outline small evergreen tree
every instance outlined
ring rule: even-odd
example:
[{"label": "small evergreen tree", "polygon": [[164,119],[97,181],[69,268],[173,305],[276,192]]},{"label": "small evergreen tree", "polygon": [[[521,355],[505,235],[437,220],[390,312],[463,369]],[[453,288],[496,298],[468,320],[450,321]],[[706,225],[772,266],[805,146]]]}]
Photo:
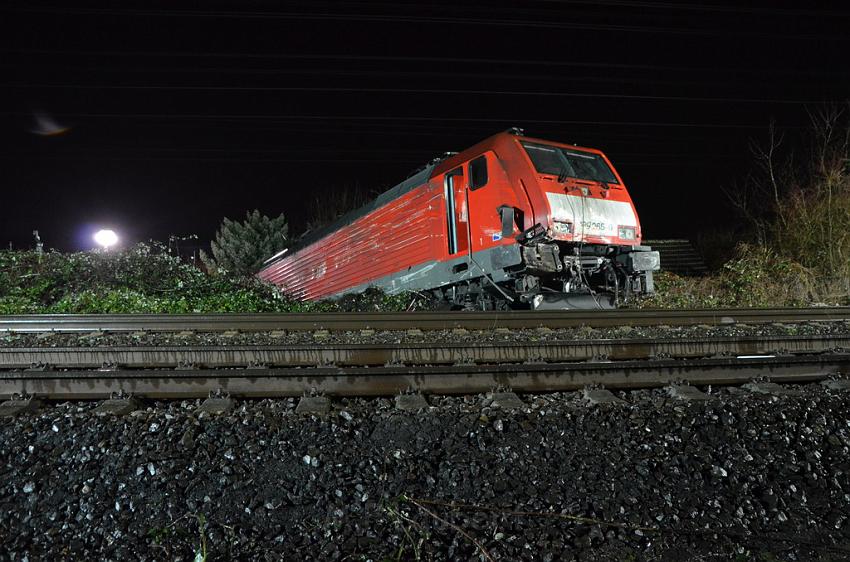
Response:
[{"label": "small evergreen tree", "polygon": [[201,259],[211,271],[224,270],[230,273],[249,275],[257,273],[265,260],[284,249],[287,245],[288,224],[283,214],[271,219],[255,210],[246,212],[246,218],[242,223],[225,217],[214,239],[211,243],[212,256],[208,256],[205,252],[201,252]]}]

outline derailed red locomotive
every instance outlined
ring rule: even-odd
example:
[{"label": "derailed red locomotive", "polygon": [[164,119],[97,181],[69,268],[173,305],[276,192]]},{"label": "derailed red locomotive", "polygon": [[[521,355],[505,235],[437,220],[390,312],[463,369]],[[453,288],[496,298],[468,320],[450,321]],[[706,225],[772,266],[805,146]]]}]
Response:
[{"label": "derailed red locomotive", "polygon": [[659,253],[641,245],[641,225],[626,186],[604,154],[599,150],[527,137],[518,128],[494,135],[464,151],[438,159],[366,205],[347,214],[323,229],[307,234],[286,252],[270,258],[258,276],[281,287],[285,293],[303,300],[332,298],[378,286],[389,294],[405,291],[429,292],[457,307],[478,309],[523,308],[609,308],[624,300],[653,292],[652,272],[660,267]]}]

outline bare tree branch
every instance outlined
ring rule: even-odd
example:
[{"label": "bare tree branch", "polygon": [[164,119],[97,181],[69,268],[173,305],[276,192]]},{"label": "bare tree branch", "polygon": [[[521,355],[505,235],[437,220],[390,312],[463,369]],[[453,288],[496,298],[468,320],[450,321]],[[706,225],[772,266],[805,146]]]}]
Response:
[{"label": "bare tree branch", "polygon": [[406,498],[414,505],[438,521],[454,529],[474,544],[486,559],[491,562],[495,562],[492,557],[483,545],[471,535],[461,528],[436,514],[417,501],[411,498]]}]

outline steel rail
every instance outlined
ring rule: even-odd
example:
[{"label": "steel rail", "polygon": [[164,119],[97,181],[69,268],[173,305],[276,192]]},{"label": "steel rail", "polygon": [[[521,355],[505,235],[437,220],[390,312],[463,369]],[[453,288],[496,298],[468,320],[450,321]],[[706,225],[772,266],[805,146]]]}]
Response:
[{"label": "steel rail", "polygon": [[850,321],[850,307],[820,307],[812,308],[655,310],[595,310],[480,312],[321,313],[205,314],[157,315],[140,314],[128,315],[18,315],[0,316],[0,332],[37,332],[134,331],[221,331],[230,330],[253,331],[291,330],[358,330],[367,328],[385,330],[443,330],[457,328],[476,330],[501,328],[518,329],[544,326],[549,328],[675,325],[721,325],[745,323]]},{"label": "steel rail", "polygon": [[700,385],[739,384],[760,376],[769,376],[773,382],[813,382],[847,370],[850,365],[850,353],[830,353],[789,357],[719,358],[687,360],[660,360],[612,362],[433,366],[345,367],[197,370],[154,370],[82,371],[0,371],[0,397],[6,398],[18,393],[49,399],[90,399],[107,398],[114,392],[132,393],[136,396],[159,399],[176,399],[206,397],[210,392],[225,391],[236,398],[296,396],[313,390],[330,395],[361,396],[391,395],[408,389],[441,394],[485,392],[501,386],[521,392],[538,392],[576,390],[591,384],[602,384],[606,387],[627,389],[656,387],[683,380]]},{"label": "steel rail", "polygon": [[0,369],[23,369],[38,365],[61,369],[124,368],[173,368],[189,365],[207,368],[241,368],[261,366],[313,367],[326,365],[349,366],[488,364],[512,364],[534,362],[558,363],[606,359],[614,361],[641,360],[663,357],[684,359],[723,356],[814,354],[850,348],[850,334],[820,335],[706,337],[696,338],[583,340],[524,342],[480,342],[438,343],[405,342],[388,344],[351,344],[319,343],[310,345],[144,346],[35,348],[0,348]]}]

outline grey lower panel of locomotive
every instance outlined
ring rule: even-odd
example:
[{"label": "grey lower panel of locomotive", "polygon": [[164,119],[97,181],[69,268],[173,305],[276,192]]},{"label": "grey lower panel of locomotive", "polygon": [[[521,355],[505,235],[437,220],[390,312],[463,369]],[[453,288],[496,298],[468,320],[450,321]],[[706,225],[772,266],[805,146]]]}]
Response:
[{"label": "grey lower panel of locomotive", "polygon": [[504,269],[522,264],[522,258],[519,245],[507,245],[484,250],[445,261],[430,261],[358,286],[350,288],[336,296],[361,292],[370,287],[379,288],[389,294],[415,290],[428,290],[460,283],[488,275],[494,283],[498,283],[510,279]]},{"label": "grey lower panel of locomotive", "polygon": [[[507,282],[515,283],[517,278],[513,270],[528,265],[528,248],[516,244],[496,247],[445,261],[430,261],[349,289],[335,297],[361,292],[370,287],[379,288],[390,295],[405,291],[424,291],[456,286],[469,282],[480,282],[481,287],[489,287],[501,292],[495,285]],[[617,303],[616,295],[549,291],[523,297],[527,299],[522,301],[529,307],[535,309],[577,309],[614,308]],[[629,271],[640,273],[641,293],[653,293],[652,271],[659,269],[659,255],[646,246],[638,246],[616,257]]]}]

